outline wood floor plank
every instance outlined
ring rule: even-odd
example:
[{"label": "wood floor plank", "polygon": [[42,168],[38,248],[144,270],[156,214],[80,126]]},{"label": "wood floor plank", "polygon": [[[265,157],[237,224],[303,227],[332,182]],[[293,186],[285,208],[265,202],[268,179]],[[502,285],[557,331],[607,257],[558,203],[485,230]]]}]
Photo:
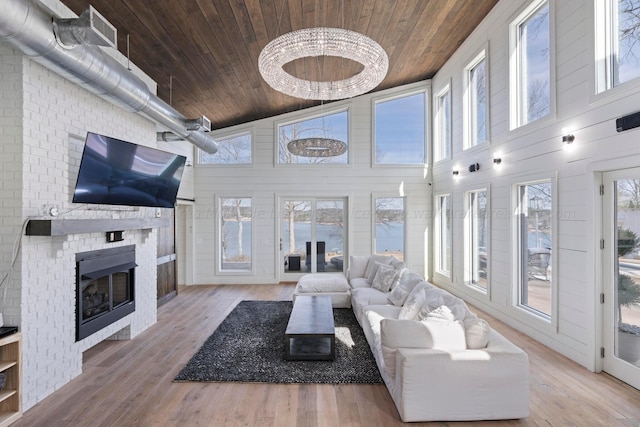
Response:
[{"label": "wood floor plank", "polygon": [[[294,284],[274,285],[194,286],[180,289],[177,297],[160,307],[157,324],[130,341],[106,341],[85,352],[83,374],[30,409],[13,426],[140,426],[145,427],[190,426],[251,426],[298,427],[353,426],[382,427],[403,425],[385,385],[344,384],[330,385],[304,384],[176,383],[173,378],[240,300],[290,300]],[[505,336],[526,350],[530,357],[531,377],[530,417],[523,420],[459,423],[411,423],[412,426],[640,426],[640,391],[606,374],[594,374],[541,344],[478,310],[474,310]]]}]

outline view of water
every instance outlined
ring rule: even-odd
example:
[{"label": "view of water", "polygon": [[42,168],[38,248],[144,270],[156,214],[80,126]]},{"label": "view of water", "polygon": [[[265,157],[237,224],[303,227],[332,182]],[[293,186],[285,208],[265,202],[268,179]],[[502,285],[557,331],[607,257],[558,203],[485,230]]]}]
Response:
[{"label": "view of water", "polygon": [[[404,225],[399,223],[391,223],[386,225],[377,225],[376,230],[376,252],[393,251],[403,251]],[[337,225],[318,224],[316,228],[317,241],[325,241],[326,252],[344,252],[343,229]],[[224,230],[227,236],[226,243],[226,254],[229,259],[238,255],[237,234],[238,224],[234,221],[229,221],[224,224]],[[309,223],[295,223],[295,230],[296,246],[295,251],[305,253],[305,242],[311,240],[311,228]],[[243,222],[243,255],[251,256],[251,222]],[[294,252],[289,249],[288,232],[288,224],[283,224],[282,234],[283,238],[283,254]]]},{"label": "view of water", "polygon": [[[395,251],[402,251],[404,242],[404,225],[400,223],[390,223],[376,226],[376,252]],[[342,228],[336,225],[318,224],[316,231],[318,241],[325,241],[326,252],[344,252],[343,232]],[[237,234],[237,222],[229,221],[224,224],[224,229],[228,236],[226,244],[226,254],[229,259],[238,255]],[[295,223],[295,230],[296,245],[295,252],[304,253],[306,242],[311,240],[311,228],[309,223]],[[548,232],[539,232],[537,236],[535,232],[530,232],[528,236],[528,248],[551,247],[551,239]],[[251,222],[243,222],[243,255],[251,256]],[[288,223],[282,223],[283,250],[285,254],[294,252],[289,249],[288,232]]]}]

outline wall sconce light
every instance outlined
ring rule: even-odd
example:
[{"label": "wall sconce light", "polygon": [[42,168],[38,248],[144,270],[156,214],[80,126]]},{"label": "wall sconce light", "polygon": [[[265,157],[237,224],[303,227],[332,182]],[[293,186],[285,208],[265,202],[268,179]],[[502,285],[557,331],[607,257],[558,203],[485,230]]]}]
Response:
[{"label": "wall sconce light", "polygon": [[459,175],[459,171],[456,169],[454,169],[452,173],[454,177],[458,177]]},{"label": "wall sconce light", "polygon": [[479,163],[473,163],[475,164],[471,164],[468,169],[470,173],[471,172],[479,171],[480,167]]},{"label": "wall sconce light", "polygon": [[498,157],[494,157],[496,158],[493,158],[493,163],[495,167],[499,166],[502,162],[502,158]]},{"label": "wall sconce light", "polygon": [[188,167],[192,167],[192,162],[190,160],[186,160],[185,162],[185,166]]},{"label": "wall sconce light", "polygon": [[562,136],[562,140],[563,144],[570,144],[574,141],[575,137],[573,134],[567,134]]}]

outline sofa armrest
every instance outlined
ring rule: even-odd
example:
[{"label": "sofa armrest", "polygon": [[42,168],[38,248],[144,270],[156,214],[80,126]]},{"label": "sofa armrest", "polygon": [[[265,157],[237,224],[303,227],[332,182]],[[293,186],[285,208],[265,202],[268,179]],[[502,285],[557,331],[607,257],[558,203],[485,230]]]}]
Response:
[{"label": "sofa armrest", "polygon": [[396,361],[396,374],[392,395],[403,421],[456,421],[486,419],[514,419],[526,417],[529,413],[529,361],[526,353],[493,330],[490,335],[494,342],[484,349],[455,351],[449,352],[431,349],[401,348],[397,350]]}]

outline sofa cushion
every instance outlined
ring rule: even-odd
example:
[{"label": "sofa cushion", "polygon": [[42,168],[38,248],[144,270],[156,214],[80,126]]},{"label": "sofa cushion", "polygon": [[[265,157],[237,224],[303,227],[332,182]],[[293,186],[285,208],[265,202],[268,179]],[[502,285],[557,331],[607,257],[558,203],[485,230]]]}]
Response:
[{"label": "sofa cushion", "polygon": [[426,301],[426,297],[425,293],[424,288],[416,286],[416,287],[407,298],[400,311],[399,319],[412,320],[418,315],[418,313]]},{"label": "sofa cushion", "polygon": [[394,257],[392,257],[392,259],[389,264],[391,266],[395,269],[398,270],[404,269],[406,266],[406,264],[402,261]]},{"label": "sofa cushion", "polygon": [[350,289],[349,285],[345,277],[341,274],[307,274],[300,278],[296,287],[296,292],[301,293],[311,293],[334,292],[344,292]]},{"label": "sofa cushion", "polygon": [[383,293],[376,289],[369,287],[363,287],[359,288],[351,289],[351,301],[354,313],[357,318],[362,319],[365,307],[372,305],[383,305],[388,303],[387,298],[385,293]]},{"label": "sofa cushion", "polygon": [[349,280],[356,278],[360,278],[365,277],[365,273],[369,257],[370,256],[350,256],[349,259],[349,267],[348,265],[349,271]]},{"label": "sofa cushion", "polygon": [[384,358],[384,368],[391,378],[395,378],[396,370],[396,349],[401,348],[428,348],[429,340],[428,330],[422,322],[411,320],[406,320],[385,318],[380,321],[380,338],[383,360]]},{"label": "sofa cushion", "polygon": [[419,283],[424,280],[417,274],[406,268],[401,270],[400,270],[396,281],[392,286],[391,292],[388,297],[391,303],[397,306],[402,306],[408,296]]},{"label": "sofa cushion", "polygon": [[378,267],[377,263],[383,264],[388,266],[394,257],[390,256],[373,254],[369,258],[365,272],[363,277],[367,278],[369,283],[372,282]]},{"label": "sofa cushion", "polygon": [[357,278],[351,279],[349,283],[351,288],[355,289],[356,288],[368,288],[371,286],[367,279],[363,277],[359,277],[361,278]]},{"label": "sofa cushion", "polygon": [[395,281],[398,274],[398,271],[392,267],[387,265],[380,264],[374,277],[373,281],[371,282],[372,288],[377,289],[382,292],[387,293]]},{"label": "sofa cushion", "polygon": [[474,316],[470,316],[464,319],[464,325],[467,348],[472,349],[478,349],[485,348],[488,344],[491,328],[487,321]]},{"label": "sofa cushion", "polygon": [[426,299],[423,305],[417,314],[417,320],[425,319],[430,312],[441,306],[448,306],[454,316],[454,320],[462,321],[469,315],[471,314],[463,300],[454,296],[445,290],[434,286],[425,290]]}]

